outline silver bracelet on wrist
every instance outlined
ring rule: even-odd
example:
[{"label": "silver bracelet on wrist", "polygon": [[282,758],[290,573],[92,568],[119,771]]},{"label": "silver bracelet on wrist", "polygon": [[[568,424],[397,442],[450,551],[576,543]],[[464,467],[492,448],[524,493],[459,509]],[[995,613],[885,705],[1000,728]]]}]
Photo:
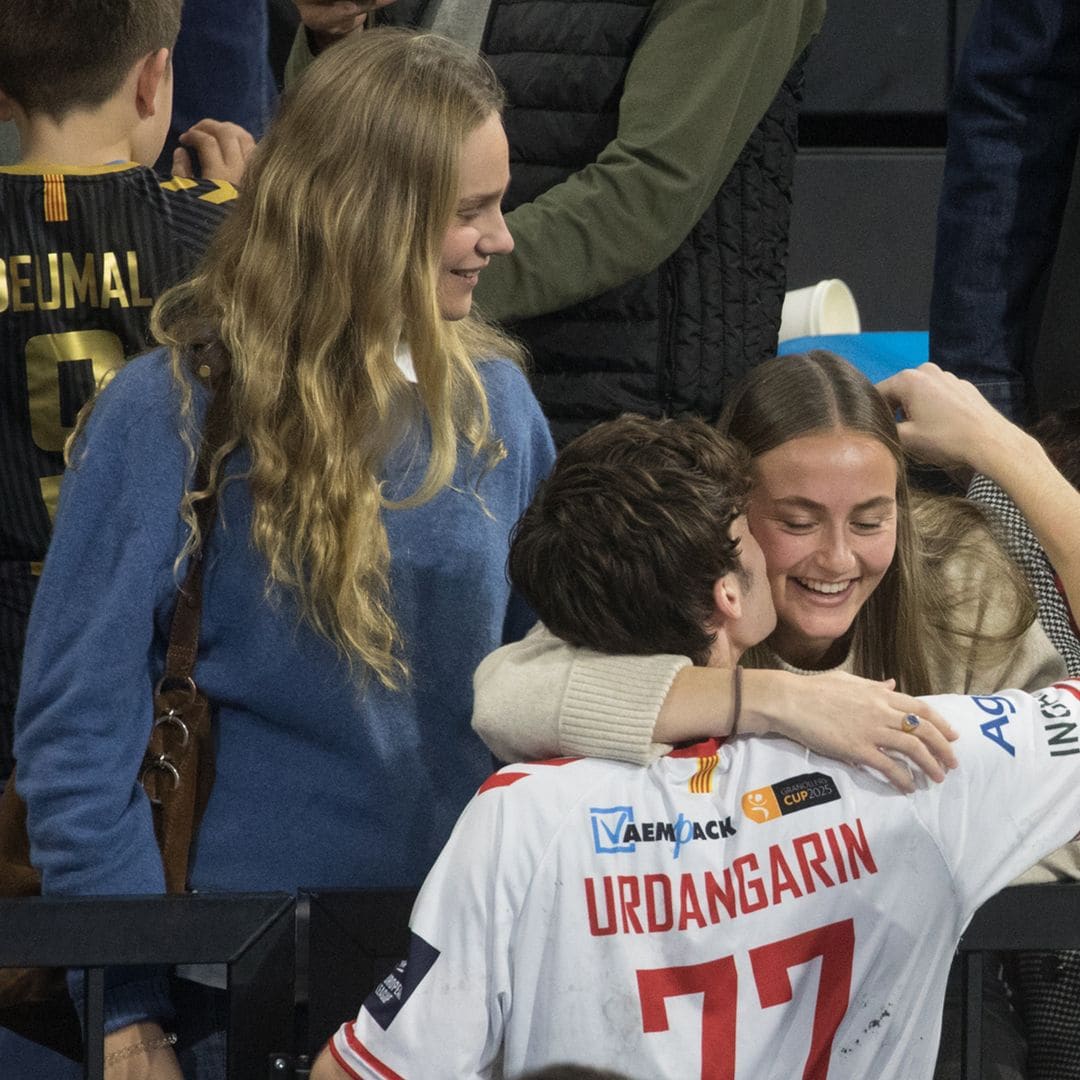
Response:
[{"label": "silver bracelet on wrist", "polygon": [[159,1037],[141,1041],[113,1051],[106,1055],[104,1065],[109,1066],[140,1053],[148,1054],[161,1049],[174,1046],[177,1041],[177,1035],[173,1033],[166,1033]]}]

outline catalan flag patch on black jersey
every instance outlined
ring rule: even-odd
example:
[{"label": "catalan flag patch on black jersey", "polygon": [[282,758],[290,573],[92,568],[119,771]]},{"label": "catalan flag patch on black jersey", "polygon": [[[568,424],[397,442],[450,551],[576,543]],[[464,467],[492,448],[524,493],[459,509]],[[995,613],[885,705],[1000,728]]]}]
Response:
[{"label": "catalan flag patch on black jersey", "polygon": [[68,209],[65,179],[62,174],[43,174],[44,192],[44,217],[46,222],[64,222],[68,220]]}]

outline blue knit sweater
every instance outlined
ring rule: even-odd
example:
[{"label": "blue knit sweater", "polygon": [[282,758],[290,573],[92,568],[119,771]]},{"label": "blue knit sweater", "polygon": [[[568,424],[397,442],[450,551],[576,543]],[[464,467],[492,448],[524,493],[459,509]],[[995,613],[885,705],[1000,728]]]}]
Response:
[{"label": "blue knit sweater", "polygon": [[[470,728],[472,671],[488,651],[523,635],[533,618],[505,579],[508,533],[552,463],[553,451],[547,425],[522,373],[506,360],[481,364],[496,432],[506,444],[507,456],[475,486],[476,465],[464,450],[453,485],[419,508],[386,512],[394,609],[413,675],[405,690],[390,693],[372,677],[360,691],[332,646],[301,621],[288,594],[266,601],[266,563],[250,542],[250,497],[244,482],[226,484],[208,550],[197,680],[216,707],[217,776],[194,856],[190,882],[197,890],[292,890],[300,886],[419,885],[460,811],[492,766],[490,754]],[[164,889],[148,803],[135,777],[151,727],[152,688],[161,671],[176,583],[174,562],[187,532],[178,514],[188,454],[179,436],[178,397],[163,349],[130,363],[99,398],[81,452],[64,481],[56,527],[32,613],[16,724],[19,788],[27,803],[33,862],[43,871],[43,892],[55,895],[138,894]],[[393,456],[385,469],[391,495],[414,490],[426,464],[426,453]]]}]

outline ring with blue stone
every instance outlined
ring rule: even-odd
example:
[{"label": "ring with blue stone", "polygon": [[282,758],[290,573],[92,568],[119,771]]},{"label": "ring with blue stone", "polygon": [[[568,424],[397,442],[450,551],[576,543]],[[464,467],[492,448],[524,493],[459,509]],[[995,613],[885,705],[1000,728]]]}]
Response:
[{"label": "ring with blue stone", "polygon": [[920,719],[915,714],[909,713],[904,716],[901,725],[901,730],[906,733],[910,734],[916,731],[920,724]]}]

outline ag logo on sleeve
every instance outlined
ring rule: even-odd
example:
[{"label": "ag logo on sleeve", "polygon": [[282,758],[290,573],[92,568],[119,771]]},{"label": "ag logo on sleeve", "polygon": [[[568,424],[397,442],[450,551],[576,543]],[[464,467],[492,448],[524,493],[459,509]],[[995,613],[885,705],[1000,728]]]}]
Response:
[{"label": "ag logo on sleeve", "polygon": [[789,778],[777,783],[745,793],[742,797],[741,803],[744,814],[749,820],[761,823],[814,806],[838,800],[840,796],[832,778],[822,773],[809,773]]}]

